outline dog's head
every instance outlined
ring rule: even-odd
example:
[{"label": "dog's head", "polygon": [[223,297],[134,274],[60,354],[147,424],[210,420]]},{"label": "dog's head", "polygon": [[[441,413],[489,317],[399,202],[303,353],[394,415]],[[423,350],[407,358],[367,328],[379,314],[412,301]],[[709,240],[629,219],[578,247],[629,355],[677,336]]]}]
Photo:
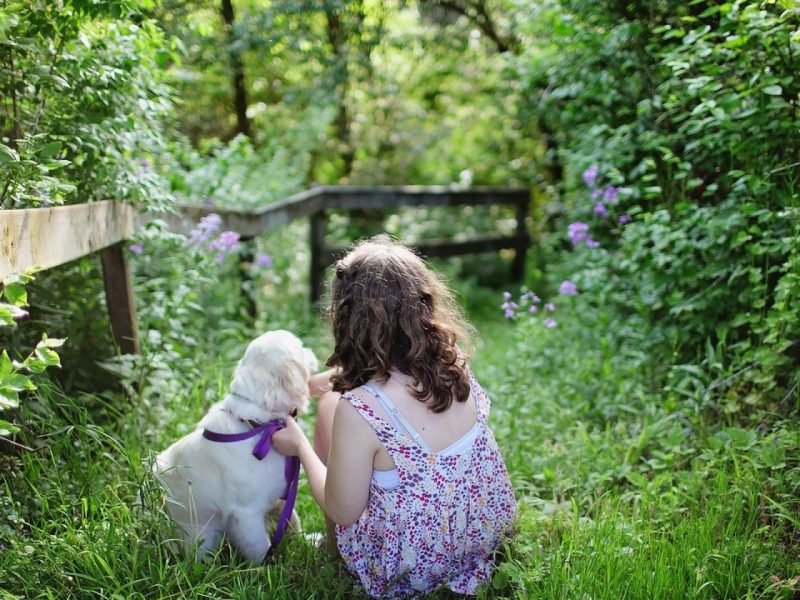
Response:
[{"label": "dog's head", "polygon": [[318,362],[312,351],[304,347],[301,341],[288,331],[279,330],[265,333],[250,343],[235,370],[231,386],[231,393],[252,403],[263,413],[260,419],[284,418],[296,411],[303,412],[307,409],[309,392],[308,385],[309,376],[318,368]]}]

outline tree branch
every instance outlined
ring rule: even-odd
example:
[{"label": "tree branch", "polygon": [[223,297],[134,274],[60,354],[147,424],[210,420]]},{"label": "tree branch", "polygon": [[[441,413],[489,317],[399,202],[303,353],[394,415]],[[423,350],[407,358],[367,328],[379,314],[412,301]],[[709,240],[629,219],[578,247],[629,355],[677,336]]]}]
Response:
[{"label": "tree branch", "polygon": [[493,20],[489,14],[484,2],[481,0],[475,3],[464,6],[453,0],[433,0],[433,4],[437,5],[448,11],[452,12],[465,17],[476,25],[494,44],[498,52],[502,53],[509,51],[516,53],[518,49],[517,41],[511,35],[508,39],[504,39],[498,32]]}]

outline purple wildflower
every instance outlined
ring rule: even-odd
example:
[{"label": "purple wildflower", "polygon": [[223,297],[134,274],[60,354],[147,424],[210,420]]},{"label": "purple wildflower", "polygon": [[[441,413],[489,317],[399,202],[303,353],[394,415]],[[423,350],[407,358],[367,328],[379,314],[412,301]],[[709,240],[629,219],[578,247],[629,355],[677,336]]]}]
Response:
[{"label": "purple wildflower", "polygon": [[546,318],[542,322],[544,326],[548,328],[552,328],[556,326],[558,322],[554,319],[550,318]]},{"label": "purple wildflower", "polygon": [[608,185],[604,190],[603,197],[605,201],[612,205],[616,205],[618,202],[619,192],[619,188],[612,185]]},{"label": "purple wildflower", "polygon": [[530,291],[524,294],[521,299],[524,301],[528,301],[533,304],[536,304],[540,302],[540,298],[534,293]]},{"label": "purple wildflower", "polygon": [[555,311],[556,307],[555,306],[552,302],[549,302],[544,306],[547,311],[551,312]]},{"label": "purple wildflower", "polygon": [[267,268],[271,267],[273,263],[273,259],[269,254],[265,253],[259,253],[256,257],[253,263],[255,267],[260,268]]},{"label": "purple wildflower", "polygon": [[129,251],[135,255],[139,256],[143,254],[144,250],[143,244],[141,243],[134,243],[129,246]]},{"label": "purple wildflower", "polygon": [[219,229],[222,223],[222,218],[217,213],[210,213],[202,219],[193,230],[189,233],[188,245],[194,249],[198,249],[209,240],[214,233]]},{"label": "purple wildflower", "polygon": [[600,169],[596,165],[592,165],[583,172],[582,176],[584,181],[589,188],[594,188],[596,183],[596,179]]},{"label": "purple wildflower", "polygon": [[504,312],[505,317],[509,319],[515,316],[517,307],[519,307],[517,303],[512,300],[512,294],[506,290],[503,294],[503,298],[504,302],[502,303],[501,308]]},{"label": "purple wildflower", "polygon": [[588,230],[589,229],[589,225],[583,222],[578,221],[571,223],[568,227],[568,234],[573,245],[576,246],[583,242],[588,248],[594,248],[599,247],[599,243],[593,240]]},{"label": "purple wildflower", "polygon": [[573,245],[576,246],[581,242],[585,241],[589,236],[588,231],[589,225],[580,221],[572,222],[568,227],[568,234]]},{"label": "purple wildflower", "polygon": [[608,211],[606,207],[602,202],[595,203],[595,205],[593,210],[594,214],[603,217],[608,217]]},{"label": "purple wildflower", "polygon": [[208,246],[209,250],[218,250],[215,258],[217,262],[222,262],[225,256],[235,249],[239,241],[240,237],[238,233],[231,231],[225,231],[220,234],[218,238],[210,242]]},{"label": "purple wildflower", "polygon": [[536,313],[538,310],[538,308],[536,304],[531,304],[529,308],[529,312],[532,313]]},{"label": "purple wildflower", "polygon": [[629,222],[630,222],[631,218],[628,214],[624,214],[619,217],[618,222],[619,220],[619,224],[623,225]]},{"label": "purple wildflower", "polygon": [[599,188],[592,190],[591,197],[591,199],[596,201],[597,200],[603,195],[603,189]]},{"label": "purple wildflower", "polygon": [[568,296],[571,295],[577,295],[578,291],[575,284],[569,280],[564,280],[559,287],[559,294]]},{"label": "purple wildflower", "polygon": [[216,240],[212,241],[209,247],[213,249],[218,249],[225,252],[232,250],[238,243],[240,238],[239,234],[233,231],[223,231]]},{"label": "purple wildflower", "polygon": [[145,168],[149,168],[151,167],[151,163],[145,158],[143,158],[139,160],[141,166]]}]

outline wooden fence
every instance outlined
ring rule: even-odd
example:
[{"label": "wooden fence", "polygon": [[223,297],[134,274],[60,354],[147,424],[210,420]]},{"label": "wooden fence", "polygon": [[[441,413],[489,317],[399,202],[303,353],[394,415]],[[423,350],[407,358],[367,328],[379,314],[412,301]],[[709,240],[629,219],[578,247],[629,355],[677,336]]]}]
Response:
[{"label": "wooden fence", "polygon": [[[477,188],[462,190],[436,186],[372,187],[319,186],[254,210],[237,210],[180,204],[178,213],[158,217],[166,220],[172,230],[185,233],[191,230],[201,218],[213,212],[222,218],[224,229],[236,231],[243,240],[249,240],[301,217],[310,217],[310,243],[311,249],[310,292],[313,302],[320,297],[324,270],[344,249],[324,245],[328,217],[331,210],[354,211],[366,209],[388,211],[410,206],[510,205],[516,210],[516,229],[513,235],[457,241],[445,240],[421,242],[416,247],[424,256],[441,257],[513,248],[512,276],[522,278],[530,240],[526,227],[530,198],[528,189]],[[122,244],[150,217],[138,213],[132,206],[117,200],[59,207],[0,211],[0,278],[33,267],[48,269],[96,252],[100,252],[110,322],[115,341],[122,353],[139,353],[134,299],[129,268]]]}]

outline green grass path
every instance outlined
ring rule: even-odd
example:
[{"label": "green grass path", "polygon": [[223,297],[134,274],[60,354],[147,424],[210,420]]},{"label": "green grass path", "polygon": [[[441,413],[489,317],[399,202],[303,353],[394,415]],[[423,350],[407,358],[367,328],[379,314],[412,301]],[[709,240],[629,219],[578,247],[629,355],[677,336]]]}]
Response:
[{"label": "green grass path", "polygon": [[[791,492],[800,489],[797,464],[798,428],[793,423],[761,432],[713,422],[649,386],[646,359],[617,347],[576,315],[559,315],[559,326],[550,330],[529,319],[507,323],[492,311],[476,318],[479,330],[472,368],[493,399],[492,423],[505,456],[521,506],[517,534],[506,548],[492,585],[480,594],[486,598],[598,599],[645,598],[796,598],[800,572],[797,500]],[[198,356],[195,364],[169,371],[144,397],[131,406],[116,395],[67,397],[50,387],[29,408],[39,414],[41,450],[3,456],[0,512],[0,598],[361,598],[343,568],[299,537],[289,538],[269,566],[239,567],[225,549],[201,565],[173,555],[164,542],[169,526],[161,511],[163,497],[145,474],[144,461],[188,429],[224,390],[240,341],[223,357]],[[322,530],[322,519],[305,486],[301,488],[298,508],[308,531]],[[309,331],[309,338],[324,339],[318,331]],[[145,509],[135,500],[141,490]]]}]

